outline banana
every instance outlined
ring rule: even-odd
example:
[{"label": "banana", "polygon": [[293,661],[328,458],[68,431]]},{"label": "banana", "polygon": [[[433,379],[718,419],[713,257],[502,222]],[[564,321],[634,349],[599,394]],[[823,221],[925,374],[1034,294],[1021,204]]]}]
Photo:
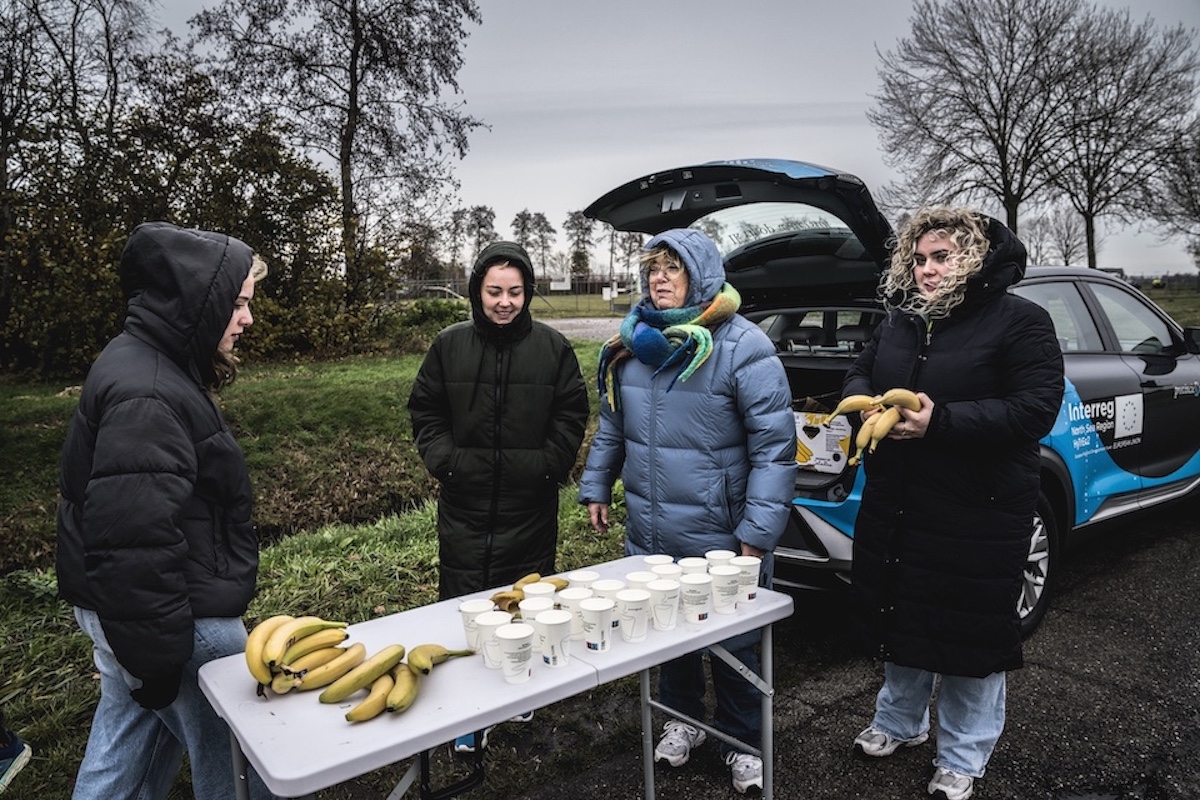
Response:
[{"label": "banana", "polygon": [[839,415],[866,410],[873,408],[879,404],[879,398],[874,396],[859,394],[847,396],[840,401],[832,412],[825,417],[825,424],[827,424]]},{"label": "banana", "polygon": [[921,401],[915,392],[905,388],[892,388],[879,397],[879,403],[885,406],[900,406],[909,410],[918,411],[921,409]]},{"label": "banana", "polygon": [[561,591],[563,589],[568,588],[570,582],[566,579],[561,577],[547,577],[542,579],[543,581],[554,585],[557,591]]},{"label": "banana", "polygon": [[512,613],[517,610],[521,601],[525,597],[523,589],[513,589],[495,593],[490,598],[495,605],[502,610]]},{"label": "banana", "polygon": [[389,671],[405,657],[405,646],[398,644],[392,644],[386,646],[366,660],[356,666],[329,685],[319,696],[320,703],[338,703],[360,690],[372,685],[379,677]]},{"label": "banana", "polygon": [[301,677],[300,681],[296,688],[303,691],[324,687],[332,683],[344,675],[364,660],[366,656],[366,647],[361,643],[355,643],[346,648],[344,653],[327,663],[311,669]]},{"label": "banana", "polygon": [[408,709],[416,699],[419,690],[420,678],[419,673],[411,669],[408,664],[402,663],[393,668],[392,673],[394,684],[386,699],[386,707],[389,712],[400,713]]},{"label": "banana", "polygon": [[856,436],[855,442],[856,450],[855,455],[848,460],[849,465],[855,465],[859,463],[864,452],[867,448],[871,441],[872,430],[876,423],[880,414],[875,414],[866,418],[863,422]]},{"label": "banana", "polygon": [[312,652],[337,646],[346,640],[349,634],[344,628],[327,628],[299,639],[285,651],[279,663],[285,667],[290,665],[298,659]]},{"label": "banana", "polygon": [[274,676],[271,684],[271,688],[274,693],[279,695],[286,694],[298,686],[300,679],[298,675],[282,672]]},{"label": "banana", "polygon": [[535,571],[523,577],[513,584],[513,589],[516,590],[522,589],[527,584],[538,582],[541,580],[541,575]]},{"label": "banana", "polygon": [[410,670],[424,674],[429,674],[433,667],[451,658],[470,655],[475,652],[469,649],[459,650],[450,650],[439,644],[424,644],[416,646],[409,652],[407,661]]},{"label": "banana", "polygon": [[347,722],[359,722],[371,719],[382,713],[387,706],[387,699],[394,685],[394,679],[389,672],[385,672],[371,683],[369,695],[360,703],[345,714]]},{"label": "banana", "polygon": [[874,452],[879,442],[887,436],[888,432],[900,421],[901,417],[899,407],[895,406],[890,406],[879,414],[875,415],[878,419],[872,427],[870,435],[870,441],[869,452]]},{"label": "banana", "polygon": [[267,618],[258,623],[250,632],[245,648],[245,656],[249,670],[259,685],[257,691],[260,697],[263,693],[263,687],[270,685],[273,677],[271,669],[263,657],[264,648],[268,640],[277,628],[294,619],[289,615],[279,614]]},{"label": "banana", "polygon": [[322,630],[329,628],[345,628],[348,623],[328,621],[316,616],[301,616],[279,626],[272,632],[263,649],[263,659],[269,667],[274,668],[281,660],[288,648],[301,639]]},{"label": "banana", "polygon": [[802,441],[797,441],[796,460],[802,464],[807,463],[812,458],[813,454],[812,450]]},{"label": "banana", "polygon": [[295,677],[302,676],[309,671],[330,662],[345,653],[346,647],[327,647],[307,654],[298,658],[290,664],[285,664],[282,668],[282,673]]}]

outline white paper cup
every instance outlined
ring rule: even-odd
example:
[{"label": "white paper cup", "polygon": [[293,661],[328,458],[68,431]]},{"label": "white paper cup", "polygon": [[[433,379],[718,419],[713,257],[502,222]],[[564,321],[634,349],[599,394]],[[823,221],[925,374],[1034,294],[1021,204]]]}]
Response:
[{"label": "white paper cup", "polygon": [[629,588],[640,588],[644,589],[649,583],[660,578],[657,574],[652,572],[647,569],[633,572],[626,574],[625,579]]},{"label": "white paper cup", "polygon": [[720,564],[728,564],[732,558],[736,557],[738,554],[732,550],[718,549],[706,551],[704,556],[710,567]]},{"label": "white paper cup", "polygon": [[[626,586],[624,582],[618,579],[601,579],[594,582],[591,586],[594,596],[615,601],[616,594]],[[613,628],[619,627],[620,622],[618,618],[614,615],[611,623]]]},{"label": "white paper cup", "polygon": [[602,577],[598,572],[591,570],[578,570],[568,573],[564,576],[569,583],[569,588],[590,588],[591,584]]},{"label": "white paper cup", "polygon": [[459,606],[464,632],[467,647],[475,652],[479,652],[479,637],[476,619],[481,614],[495,609],[494,603],[489,599],[471,599],[460,602]]},{"label": "white paper cup", "polygon": [[629,642],[640,642],[646,638],[649,625],[650,591],[638,588],[622,589],[616,593],[615,599],[616,607],[615,611],[619,624],[619,628],[622,638]]},{"label": "white paper cup", "polygon": [[741,577],[742,571],[739,567],[727,564],[719,564],[712,567],[707,571],[712,580],[712,604],[714,612],[720,614],[730,614],[735,613],[741,586]]},{"label": "white paper cup", "polygon": [[742,555],[730,560],[730,564],[738,567],[741,571],[741,578],[739,594],[739,604],[753,601],[756,597],[760,576],[760,572],[762,559],[756,556]]},{"label": "white paper cup", "polygon": [[683,574],[683,569],[678,563],[671,563],[669,564],[661,564],[651,567],[651,571],[661,578],[676,580]]},{"label": "white paper cup", "polygon": [[591,597],[580,601],[579,605],[582,619],[585,646],[588,651],[595,652],[604,652],[610,649],[613,634],[612,627],[615,605],[612,599],[597,597]]},{"label": "white paper cup", "polygon": [[664,554],[652,554],[643,557],[643,562],[648,569],[658,565],[669,564],[673,563],[674,559],[672,556]]},{"label": "white paper cup", "polygon": [[540,597],[549,597],[552,601],[557,590],[554,584],[546,582],[536,582],[524,586],[522,590],[524,593],[525,598]]},{"label": "white paper cup", "polygon": [[550,667],[563,667],[568,664],[571,639],[571,630],[573,615],[571,611],[556,609],[539,613],[536,622],[543,630],[542,651],[542,659],[544,664]]},{"label": "white paper cup", "polygon": [[711,612],[712,586],[712,577],[707,574],[686,574],[680,576],[680,603],[685,621],[691,623],[700,623],[707,620]]},{"label": "white paper cup", "polygon": [[701,557],[685,557],[678,560],[677,564],[681,567],[683,574],[695,574],[707,572],[709,565],[708,559]]},{"label": "white paper cup", "polygon": [[495,638],[495,633],[498,628],[511,622],[512,614],[502,611],[494,610],[482,613],[476,619],[479,641],[479,650],[482,654],[485,666],[492,669],[501,669],[501,657],[498,643]]},{"label": "white paper cup", "polygon": [[678,620],[680,591],[680,583],[673,579],[659,579],[648,584],[647,589],[650,594],[650,614],[653,627],[657,630],[671,630],[675,628]]},{"label": "white paper cup", "polygon": [[554,609],[554,601],[551,597],[536,596],[534,597],[527,597],[519,603],[520,614],[522,622],[533,625],[535,629],[535,645],[539,644],[540,632],[535,621],[538,614],[544,611]]},{"label": "white paper cup", "polygon": [[584,636],[582,615],[579,606],[580,602],[593,596],[591,589],[571,586],[558,592],[557,598],[561,608],[572,613],[571,638],[577,640],[582,640]]},{"label": "white paper cup", "polygon": [[501,626],[495,631],[494,639],[497,643],[501,656],[501,669],[506,683],[513,684],[523,683],[529,680],[532,674],[532,662],[534,631],[533,626],[523,623],[510,623]]}]

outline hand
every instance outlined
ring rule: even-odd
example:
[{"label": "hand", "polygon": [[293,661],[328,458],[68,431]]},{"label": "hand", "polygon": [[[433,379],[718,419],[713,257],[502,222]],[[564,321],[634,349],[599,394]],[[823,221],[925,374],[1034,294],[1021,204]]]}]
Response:
[{"label": "hand", "polygon": [[741,555],[755,556],[761,559],[765,557],[766,552],[744,542],[740,542],[740,547]]},{"label": "hand", "polygon": [[901,420],[889,431],[888,438],[895,439],[914,439],[921,438],[926,434],[935,404],[924,391],[916,393],[922,404],[921,410],[913,411],[903,408],[898,409],[901,415]]},{"label": "hand", "polygon": [[603,534],[608,532],[609,526],[609,506],[605,503],[598,503],[594,502],[588,504],[589,515],[592,527],[597,532]]},{"label": "hand", "polygon": [[141,687],[131,690],[130,695],[140,706],[149,710],[160,710],[170,705],[176,698],[178,694],[181,680],[181,672],[177,671],[170,674],[150,677],[143,680]]}]

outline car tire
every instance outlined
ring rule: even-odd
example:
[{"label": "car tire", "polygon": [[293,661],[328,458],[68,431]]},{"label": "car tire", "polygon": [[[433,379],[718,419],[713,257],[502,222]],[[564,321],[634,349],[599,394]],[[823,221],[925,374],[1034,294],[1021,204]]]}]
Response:
[{"label": "car tire", "polygon": [[1053,508],[1046,496],[1040,491],[1031,532],[1029,554],[1023,574],[1021,593],[1018,604],[1022,637],[1028,637],[1041,623],[1049,607],[1053,588],[1057,581],[1059,542],[1058,527]]}]

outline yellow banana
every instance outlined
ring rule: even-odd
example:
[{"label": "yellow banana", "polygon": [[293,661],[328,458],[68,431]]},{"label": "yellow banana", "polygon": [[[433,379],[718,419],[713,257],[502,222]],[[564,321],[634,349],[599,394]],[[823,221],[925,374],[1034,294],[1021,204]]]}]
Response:
[{"label": "yellow banana", "polygon": [[862,394],[848,395],[840,401],[835,408],[825,419],[826,425],[839,415],[871,409],[878,405],[879,401],[878,397]]},{"label": "yellow banana", "polygon": [[474,651],[469,649],[459,650],[450,650],[439,644],[423,644],[415,647],[409,652],[407,661],[410,670],[424,674],[428,674],[435,665],[442,663],[450,658],[471,655]]},{"label": "yellow banana", "polygon": [[879,403],[885,406],[900,406],[909,410],[918,411],[921,409],[921,400],[915,392],[905,388],[892,388],[879,397]]},{"label": "yellow banana", "polygon": [[386,699],[386,707],[389,712],[400,713],[408,709],[416,699],[419,688],[420,678],[417,672],[409,668],[408,664],[402,663],[393,668],[392,673],[394,684]]},{"label": "yellow banana", "polygon": [[347,648],[343,647],[328,647],[303,655],[290,663],[282,666],[282,674],[294,676],[301,676],[315,668],[326,664],[344,654]]},{"label": "yellow banana", "polygon": [[566,579],[561,577],[547,577],[542,579],[542,581],[553,584],[558,592],[563,589],[568,588],[570,582]]},{"label": "yellow banana", "polygon": [[263,656],[264,648],[268,640],[275,630],[285,623],[294,619],[289,615],[278,614],[267,618],[256,624],[249,634],[245,648],[245,656],[249,670],[259,685],[257,690],[259,695],[263,695],[263,687],[270,685],[273,677],[272,671]]},{"label": "yellow banana", "polygon": [[369,695],[360,703],[345,714],[347,722],[359,722],[371,719],[382,713],[387,705],[387,699],[394,685],[394,679],[390,673],[386,672],[371,682]]},{"label": "yellow banana", "polygon": [[284,667],[289,666],[299,658],[315,651],[338,646],[348,638],[348,632],[343,628],[327,628],[299,639],[285,651],[280,661]]},{"label": "yellow banana", "polygon": [[528,584],[538,582],[541,580],[541,575],[535,571],[523,577],[513,584],[513,589],[517,590],[521,589]]},{"label": "yellow banana", "polygon": [[271,684],[271,688],[274,693],[279,695],[286,694],[298,686],[300,679],[298,675],[282,672],[274,676]]},{"label": "yellow banana", "polygon": [[326,664],[311,669],[300,678],[300,683],[295,687],[300,690],[309,690],[324,687],[332,683],[358,665],[362,663],[366,656],[366,647],[361,643],[355,643],[346,648],[345,652]]},{"label": "yellow banana", "polygon": [[377,678],[389,671],[405,657],[405,646],[398,644],[392,644],[386,646],[330,684],[319,696],[320,703],[336,703],[346,699],[356,692],[373,684]]},{"label": "yellow banana", "polygon": [[802,441],[797,441],[796,460],[800,463],[807,463],[812,458],[813,454],[812,450]]},{"label": "yellow banana", "polygon": [[495,593],[490,598],[495,605],[502,610],[512,613],[517,610],[521,601],[525,597],[523,589],[513,589]]},{"label": "yellow banana", "polygon": [[866,418],[863,422],[856,436],[855,442],[856,450],[855,455],[849,459],[848,464],[855,465],[859,463],[864,452],[867,448],[871,441],[872,431],[877,421],[880,414],[875,414]]},{"label": "yellow banana", "polygon": [[875,415],[878,418],[871,430],[869,451],[874,452],[879,442],[884,439],[894,426],[900,421],[901,417],[899,408],[895,406],[890,406],[879,414]]},{"label": "yellow banana", "polygon": [[347,622],[340,622],[328,621],[316,616],[301,616],[281,625],[272,632],[263,649],[263,658],[269,666],[273,668],[280,663],[287,649],[303,638],[325,629],[332,628],[346,628]]}]

